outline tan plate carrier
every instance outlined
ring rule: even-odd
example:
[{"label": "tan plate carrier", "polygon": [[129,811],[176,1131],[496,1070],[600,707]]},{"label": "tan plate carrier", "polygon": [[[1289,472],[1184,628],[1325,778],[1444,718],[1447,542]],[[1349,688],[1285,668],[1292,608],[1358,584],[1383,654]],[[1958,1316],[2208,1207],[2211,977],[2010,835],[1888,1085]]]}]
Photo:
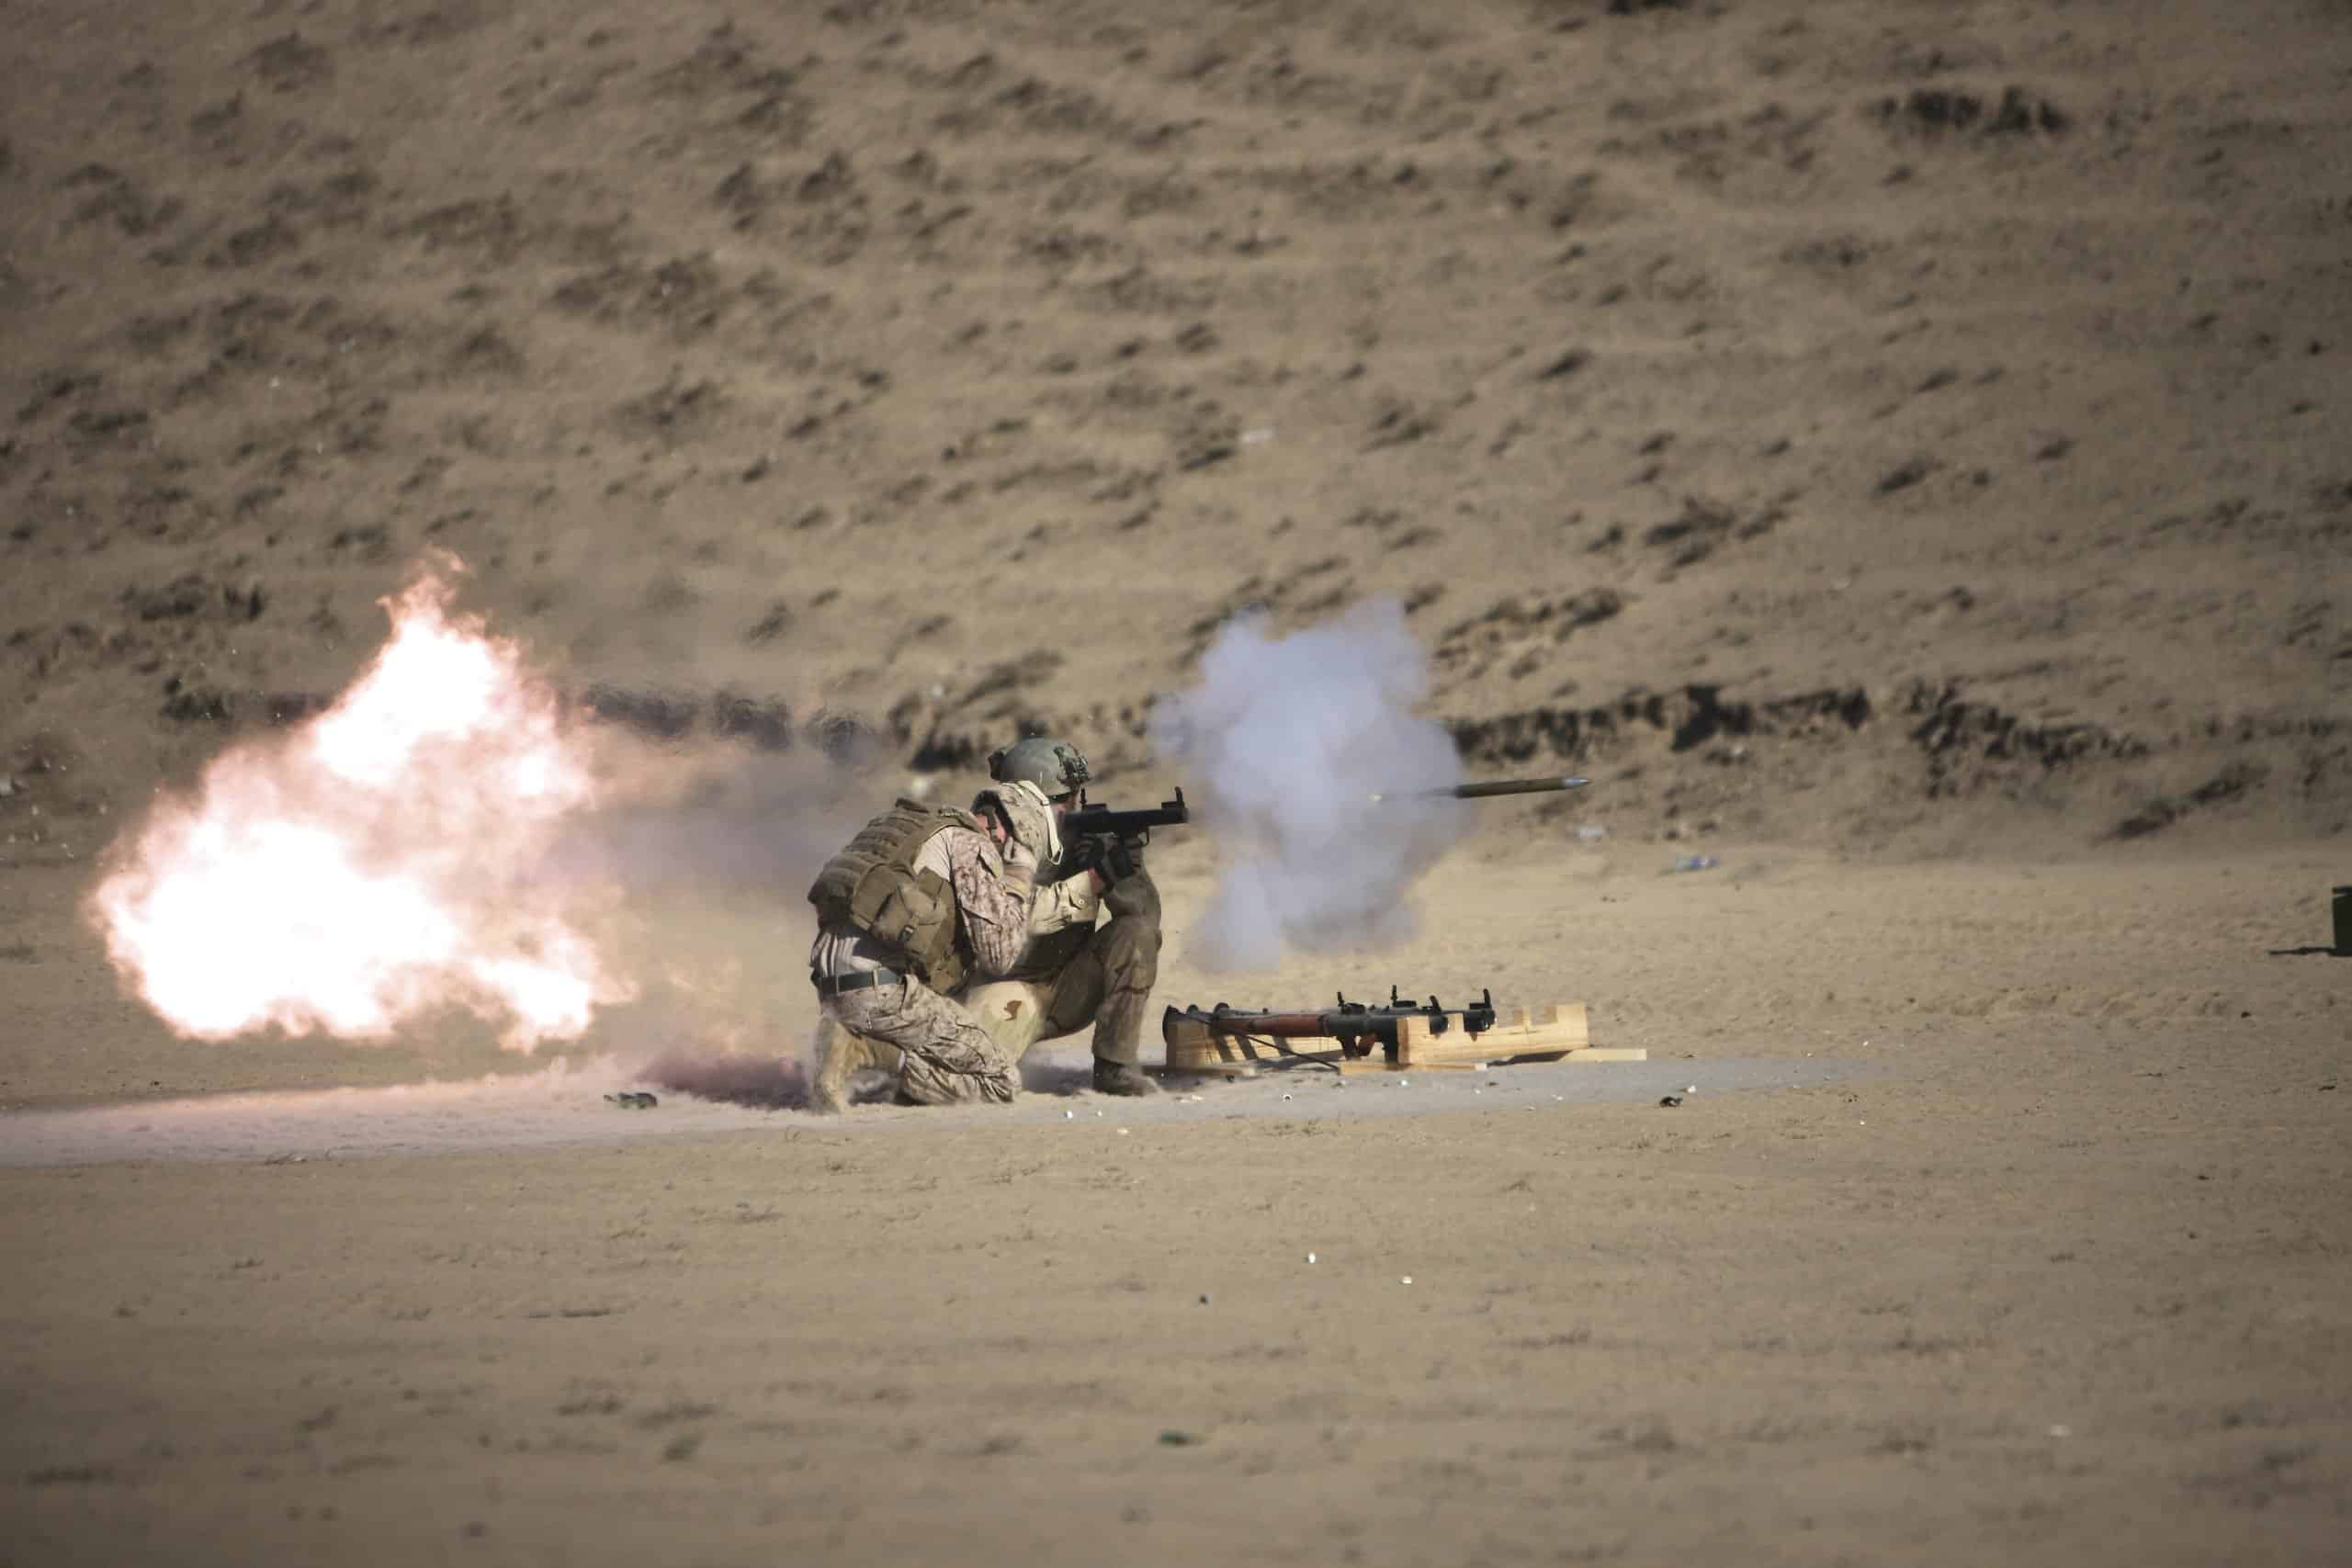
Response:
[{"label": "tan plate carrier", "polygon": [[1220,1032],[1197,1020],[1172,1013],[1163,1016],[1167,1071],[1219,1074],[1248,1073],[1257,1065],[1277,1063],[1285,1054],[1331,1063],[1346,1073],[1409,1069],[1432,1070],[1487,1067],[1524,1059],[1609,1062],[1647,1060],[1645,1049],[1597,1047],[1589,1045],[1586,1005],[1578,1001],[1548,1006],[1532,1017],[1525,1008],[1498,1012],[1496,1026],[1472,1036],[1455,1020],[1442,1035],[1432,1032],[1428,1018],[1408,1016],[1399,1020],[1397,1050],[1393,1061],[1380,1046],[1363,1058],[1344,1058],[1335,1038],[1325,1049],[1300,1049],[1313,1041],[1286,1041],[1287,1053],[1263,1042]]}]

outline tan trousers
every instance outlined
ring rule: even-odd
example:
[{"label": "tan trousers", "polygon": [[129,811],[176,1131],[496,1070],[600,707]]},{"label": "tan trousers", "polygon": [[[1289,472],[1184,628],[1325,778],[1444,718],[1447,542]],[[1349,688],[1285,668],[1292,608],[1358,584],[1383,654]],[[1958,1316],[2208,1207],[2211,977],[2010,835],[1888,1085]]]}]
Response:
[{"label": "tan trousers", "polygon": [[[1017,1057],[1008,1055],[966,1007],[911,978],[902,984],[874,987],[842,993],[824,1000],[820,1009],[831,1028],[899,1055],[910,1077],[920,1070],[923,1084],[952,1086],[953,1100],[1009,1103],[1019,1094]],[[845,1072],[835,1090],[836,1102],[847,1085]],[[837,1103],[820,1109],[840,1109]]]}]

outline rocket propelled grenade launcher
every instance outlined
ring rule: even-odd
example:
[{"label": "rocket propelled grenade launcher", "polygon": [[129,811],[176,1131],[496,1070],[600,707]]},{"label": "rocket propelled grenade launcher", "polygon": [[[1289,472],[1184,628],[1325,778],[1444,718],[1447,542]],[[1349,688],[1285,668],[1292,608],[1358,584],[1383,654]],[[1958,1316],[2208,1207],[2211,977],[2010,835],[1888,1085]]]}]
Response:
[{"label": "rocket propelled grenade launcher", "polygon": [[1481,799],[1507,795],[1570,790],[1586,785],[1590,781],[1584,777],[1550,777],[1521,780],[1493,781],[1402,792],[1374,793],[1368,797],[1374,804],[1412,799]]},{"label": "rocket propelled grenade launcher", "polygon": [[[1287,1059],[1314,1061],[1346,1072],[1374,1068],[1484,1068],[1498,1062],[1571,1059],[1592,1061],[1643,1060],[1647,1053],[1640,1048],[1592,1048],[1582,1002],[1556,1003],[1534,1012],[1521,1006],[1502,1016],[1485,987],[1476,1005],[1447,1009],[1435,995],[1425,1003],[1405,999],[1393,985],[1387,1005],[1351,1003],[1340,992],[1333,1010],[1291,1012],[1244,1010],[1221,1002],[1210,1009],[1167,1007],[1161,1021],[1166,1069],[1174,1072],[1254,1072],[1262,1047]],[[1375,805],[1412,799],[1478,799],[1577,789],[1590,781],[1574,776],[1482,782],[1414,790],[1369,793],[1365,798]],[[1339,1046],[1339,1059],[1295,1049],[1287,1041],[1332,1041]],[[1369,1061],[1377,1044],[1384,1061]]]},{"label": "rocket propelled grenade launcher", "polygon": [[1434,996],[1425,1004],[1401,998],[1394,987],[1387,1005],[1350,1003],[1342,994],[1331,1010],[1302,1012],[1252,1011],[1220,1003],[1213,1008],[1167,1008],[1161,1024],[1168,1070],[1179,1072],[1249,1072],[1278,1056],[1288,1065],[1309,1063],[1329,1066],[1343,1074],[1370,1070],[1483,1068],[1507,1063],[1542,1060],[1620,1061],[1646,1059],[1643,1048],[1592,1047],[1583,1002],[1561,1002],[1536,1010],[1498,1008],[1487,990],[1476,1005],[1448,1009]]},{"label": "rocket propelled grenade launcher", "polygon": [[1103,804],[1088,802],[1082,788],[1079,793],[1078,801],[1061,818],[1060,830],[1065,839],[1106,835],[1124,839],[1147,838],[1151,828],[1188,824],[1189,808],[1181,787],[1174,790],[1173,796],[1157,808],[1116,809]]},{"label": "rocket propelled grenade launcher", "polygon": [[1445,1009],[1435,995],[1425,1005],[1401,998],[1394,986],[1387,1006],[1349,1002],[1341,992],[1332,1010],[1286,1013],[1237,1010],[1223,1002],[1209,1010],[1168,1008],[1163,1019],[1164,1035],[1173,1022],[1190,1022],[1204,1026],[1214,1035],[1267,1040],[1336,1039],[1345,1058],[1365,1058],[1377,1044],[1392,1061],[1397,1057],[1400,1022],[1408,1018],[1424,1020],[1431,1035],[1444,1035],[1459,1022],[1461,1030],[1473,1038],[1493,1028],[1498,1018],[1489,991],[1482,989],[1481,1002],[1464,1008]]}]

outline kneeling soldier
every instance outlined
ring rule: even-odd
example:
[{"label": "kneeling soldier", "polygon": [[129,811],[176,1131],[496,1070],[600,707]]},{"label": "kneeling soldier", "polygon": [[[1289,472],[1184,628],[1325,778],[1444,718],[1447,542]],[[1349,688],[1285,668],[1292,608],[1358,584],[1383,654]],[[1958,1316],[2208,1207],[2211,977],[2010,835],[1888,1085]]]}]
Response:
[{"label": "kneeling soldier", "polygon": [[900,1098],[924,1103],[972,1098],[1007,1104],[1019,1093],[1018,1058],[995,1041],[969,1010],[947,996],[971,978],[1012,971],[1028,943],[1038,856],[1052,840],[1050,812],[1041,791],[1014,784],[982,793],[969,812],[903,800],[865,826],[821,871],[808,894],[820,922],[810,953],[811,977],[826,1017],[845,1030],[905,1054]]},{"label": "kneeling soldier", "polygon": [[[994,786],[975,798],[975,811],[999,797],[1042,801],[1053,810],[1041,840],[1022,839],[1036,849],[1051,877],[1036,886],[1030,905],[1023,949],[1001,979],[971,974],[944,987],[992,1039],[1001,1058],[1014,1067],[1035,1043],[1092,1029],[1092,1085],[1098,1093],[1148,1096],[1158,1089],[1139,1066],[1142,1026],[1162,943],[1159,897],[1136,841],[1085,836],[1064,844],[1058,829],[1090,774],[1084,757],[1073,746],[1044,737],[1020,740],[989,759]],[[838,1014],[828,1014],[819,1028],[811,1108],[831,1114],[846,1109],[850,1082],[860,1067],[878,1068],[897,1075],[900,1100],[933,1105],[995,1097],[986,1077],[944,1074],[930,1062],[859,1031]]]},{"label": "kneeling soldier", "polygon": [[1160,899],[1138,840],[1086,835],[1065,843],[1066,815],[1090,777],[1088,763],[1073,745],[1047,738],[1023,739],[989,757],[990,775],[1001,788],[1034,787],[1053,806],[1055,839],[1044,852],[1047,869],[1033,906],[1029,945],[1003,980],[967,984],[963,998],[1016,1063],[1035,1043],[1091,1029],[1092,1086],[1098,1092],[1130,1096],[1153,1094],[1158,1088],[1140,1067],[1141,1032],[1162,944]]}]

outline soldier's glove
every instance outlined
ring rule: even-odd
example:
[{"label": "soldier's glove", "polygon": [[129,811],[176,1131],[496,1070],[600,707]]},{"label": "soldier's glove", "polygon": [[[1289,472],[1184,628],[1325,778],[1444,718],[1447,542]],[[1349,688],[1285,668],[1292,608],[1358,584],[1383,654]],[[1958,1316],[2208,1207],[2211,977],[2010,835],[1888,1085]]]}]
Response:
[{"label": "soldier's glove", "polygon": [[1062,864],[1065,875],[1076,876],[1092,869],[1100,872],[1106,885],[1116,885],[1139,874],[1143,868],[1144,841],[1137,838],[1123,838],[1110,834],[1094,834],[1073,840],[1066,845]]},{"label": "soldier's glove", "polygon": [[1104,875],[1107,882],[1114,885],[1125,882],[1140,874],[1144,868],[1145,840],[1139,837],[1110,839],[1104,855]]},{"label": "soldier's glove", "polygon": [[1066,880],[1083,876],[1101,866],[1107,836],[1090,835],[1065,839],[1062,855],[1057,868],[1057,879]]}]

